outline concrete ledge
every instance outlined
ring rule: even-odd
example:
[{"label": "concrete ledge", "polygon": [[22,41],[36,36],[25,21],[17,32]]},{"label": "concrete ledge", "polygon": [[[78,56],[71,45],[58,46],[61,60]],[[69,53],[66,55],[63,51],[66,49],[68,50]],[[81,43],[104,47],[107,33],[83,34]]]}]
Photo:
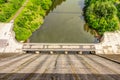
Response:
[{"label": "concrete ledge", "polygon": [[[58,44],[54,43],[53,44],[51,43],[35,43],[37,44],[31,43],[20,43],[15,40],[15,35],[13,31],[13,23],[14,25],[13,21],[9,23],[1,23],[0,25],[0,35],[0,39],[6,39],[8,41],[7,44],[8,45],[1,45],[0,49],[0,53],[10,53],[10,52],[14,53],[12,52],[16,53],[20,53],[28,50],[29,51],[35,50],[36,51],[44,50],[55,51],[63,50],[66,51],[74,51],[72,50],[77,51],[95,51],[97,55],[98,54],[119,54],[120,52],[120,31],[114,32],[106,32],[103,37],[104,37],[103,41],[101,43],[93,44],[95,43],[91,44],[81,43],[82,44],[78,43],[79,44],[75,43],[76,44],[72,43],[69,43],[71,44],[67,43],[66,44],[64,43],[56,43]],[[3,26],[5,27],[1,27],[1,26]]]}]

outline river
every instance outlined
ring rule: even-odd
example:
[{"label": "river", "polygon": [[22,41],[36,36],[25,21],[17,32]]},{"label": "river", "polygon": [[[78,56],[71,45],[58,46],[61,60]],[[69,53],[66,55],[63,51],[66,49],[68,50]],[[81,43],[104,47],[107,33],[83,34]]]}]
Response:
[{"label": "river", "polygon": [[40,28],[33,33],[29,40],[31,41],[29,42],[36,43],[90,43],[94,42],[94,36],[88,32],[85,31],[84,28],[85,23],[83,15],[84,0],[55,0],[53,3],[53,4],[48,14],[49,15],[46,15],[44,23]]}]

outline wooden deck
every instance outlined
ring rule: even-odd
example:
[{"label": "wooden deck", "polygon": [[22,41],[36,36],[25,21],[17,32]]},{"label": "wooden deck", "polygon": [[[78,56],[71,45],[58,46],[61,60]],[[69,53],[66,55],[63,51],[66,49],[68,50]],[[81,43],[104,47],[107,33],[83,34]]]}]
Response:
[{"label": "wooden deck", "polygon": [[4,60],[0,60],[0,80],[120,80],[120,64],[113,62],[95,55],[73,55],[57,54],[53,55],[47,54],[23,54],[18,56],[17,56],[13,58],[7,58]]}]

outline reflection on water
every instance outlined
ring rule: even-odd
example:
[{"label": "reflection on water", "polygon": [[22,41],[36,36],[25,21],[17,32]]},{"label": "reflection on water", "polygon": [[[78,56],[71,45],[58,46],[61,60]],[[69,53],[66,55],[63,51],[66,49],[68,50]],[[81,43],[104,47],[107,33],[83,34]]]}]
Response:
[{"label": "reflection on water", "polygon": [[52,0],[52,5],[50,9],[48,10],[46,15],[48,15],[50,11],[52,11],[58,6],[61,4],[63,4],[61,3],[67,0]]},{"label": "reflection on water", "polygon": [[103,36],[98,34],[97,31],[89,27],[87,23],[85,24],[84,25],[84,29],[87,33],[88,32],[94,36],[94,43],[98,43],[103,41]]},{"label": "reflection on water", "polygon": [[53,0],[53,2],[50,10],[53,11],[58,5],[63,4],[61,3],[67,0]]},{"label": "reflection on water", "polygon": [[98,32],[97,34],[96,30],[90,28],[87,23],[85,24],[84,25],[84,29],[86,32],[90,32],[92,35],[97,36],[98,36]]},{"label": "reflection on water", "polygon": [[50,10],[48,15],[45,17],[45,21],[43,25],[36,31],[33,34],[30,39],[30,42],[41,43],[89,43],[94,42],[94,35],[90,34],[91,33],[84,31],[87,30],[85,26],[84,28],[85,21],[84,20],[83,14],[84,0],[54,0],[53,3],[53,4]]}]

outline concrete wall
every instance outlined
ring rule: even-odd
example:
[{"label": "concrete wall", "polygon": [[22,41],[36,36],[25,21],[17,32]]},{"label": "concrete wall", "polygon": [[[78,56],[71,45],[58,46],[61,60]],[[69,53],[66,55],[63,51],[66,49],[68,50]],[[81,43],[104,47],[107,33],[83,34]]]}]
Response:
[{"label": "concrete wall", "polygon": [[[1,39],[7,40],[7,45],[3,47],[0,47],[0,53],[21,53],[22,51],[23,43],[20,43],[15,40],[15,35],[13,31],[13,22],[9,22],[11,23],[0,23],[0,39]],[[103,37],[104,37],[103,41],[100,43],[94,43],[96,51],[96,54],[120,54],[120,31],[115,31],[117,32],[106,32]],[[51,46],[53,46],[52,43]]]}]

